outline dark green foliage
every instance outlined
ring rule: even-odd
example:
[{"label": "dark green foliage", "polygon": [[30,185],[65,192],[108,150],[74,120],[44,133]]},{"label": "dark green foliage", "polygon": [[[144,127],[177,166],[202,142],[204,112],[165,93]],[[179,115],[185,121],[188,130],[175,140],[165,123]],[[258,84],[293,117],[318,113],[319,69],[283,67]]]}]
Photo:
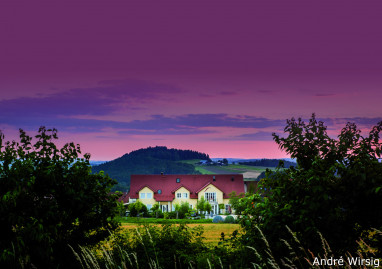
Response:
[{"label": "dark green foliage", "polygon": [[[144,225],[131,232],[121,231],[112,235],[109,240],[92,249],[82,247],[79,252],[74,253],[79,261],[85,269],[114,268],[215,268],[231,268],[235,269],[248,268],[294,268],[298,269],[313,268],[367,268],[363,265],[350,265],[348,259],[353,256],[346,252],[339,256],[344,259],[344,266],[313,266],[315,257],[326,259],[334,258],[329,243],[318,233],[319,240],[316,242],[323,254],[319,256],[305,248],[293,232],[286,227],[287,235],[284,239],[280,238],[279,242],[283,247],[284,252],[280,260],[274,255],[275,249],[264,235],[261,229],[255,225],[256,235],[253,240],[255,244],[251,246],[242,244],[240,233],[236,230],[230,235],[221,234],[220,240],[217,246],[212,246],[203,242],[203,230],[201,226],[193,228],[182,225],[162,225],[163,230],[157,226],[148,226]],[[362,257],[370,262],[374,259],[373,250],[369,249],[360,240],[359,244],[360,250],[354,258]],[[380,261],[372,262],[370,268],[377,268]]]},{"label": "dark green foliage", "polygon": [[246,162],[239,162],[239,164],[246,165],[254,166],[269,167],[277,167],[279,166],[279,162],[282,161],[284,163],[284,167],[287,168],[289,168],[293,166],[296,167],[297,164],[293,162],[284,160],[276,159],[263,159],[254,161]]},{"label": "dark green foliage", "polygon": [[148,210],[146,206],[142,202],[138,201],[136,201],[136,202],[129,205],[130,216],[132,217],[136,217],[138,216],[143,217],[147,217],[148,215]]},{"label": "dark green foliage", "polygon": [[241,215],[240,214],[246,209],[246,205],[241,202],[241,198],[242,198],[246,195],[243,193],[238,194],[234,191],[228,195],[229,197],[229,203],[234,210],[235,210],[235,214]]},{"label": "dark green foliage", "polygon": [[[188,150],[168,149],[167,147],[149,147],[149,148],[137,150],[123,156],[112,161],[96,166],[91,169],[95,172],[103,171],[111,177],[116,179],[123,184],[128,185],[130,184],[130,176],[133,174],[159,174],[163,172],[166,174],[198,174],[193,165],[180,162],[178,161],[197,159],[208,160],[209,156],[206,154],[194,151]],[[121,191],[124,187],[119,188]]]},{"label": "dark green foliage", "polygon": [[133,232],[127,233],[121,233],[115,236],[114,243],[120,247],[116,249],[115,255],[117,256],[121,253],[120,249],[129,253],[135,253],[139,267],[140,268],[152,268],[152,264],[158,265],[162,268],[187,268],[191,258],[199,255],[199,253],[207,251],[207,248],[202,241],[203,237],[203,230],[201,227],[189,228],[183,224],[175,225],[165,224],[161,227],[151,226],[144,226]]},{"label": "dark green foliage", "polygon": [[197,203],[196,208],[200,211],[204,213],[209,213],[211,211],[212,207],[210,203],[206,200],[205,200],[203,196],[197,201]]},{"label": "dark green foliage", "polygon": [[261,172],[261,173],[257,178],[258,182],[259,181],[262,179],[267,177],[267,176],[266,176],[268,172],[268,178],[269,177],[271,177],[273,173],[271,170],[267,169],[266,171]]},{"label": "dark green foliage", "polygon": [[79,145],[67,144],[61,149],[57,148],[54,142],[57,138],[57,131],[41,127],[35,137],[37,141],[32,144],[32,137],[28,136],[24,131],[20,129],[20,141],[4,142],[4,135],[0,132],[0,232],[0,268],[6,268],[13,266],[19,266],[43,268],[53,268],[65,265],[69,266],[73,256],[68,246],[94,244],[105,237],[119,225],[113,218],[118,212],[116,199],[118,195],[110,194],[110,188],[116,182],[102,174],[91,174],[89,162],[89,155],[85,153],[84,158],[78,157],[81,153]]},{"label": "dark green foliage", "polygon": [[177,213],[177,218],[182,219],[189,215],[190,210],[191,212],[190,206],[188,202],[181,202],[180,204],[176,204],[175,206],[175,210]]},{"label": "dark green foliage", "polygon": [[212,223],[212,219],[187,219],[189,218],[183,219],[175,219],[153,218],[141,218],[131,217],[121,218],[120,221],[122,223],[128,223],[149,224],[182,224],[180,223],[187,224],[197,224],[208,223]]},{"label": "dark green foliage", "polygon": [[226,216],[226,218],[224,220],[225,223],[235,223],[235,220],[233,216]]},{"label": "dark green foliage", "polygon": [[[272,245],[279,245],[279,239],[287,236],[288,232],[285,227],[286,224],[301,238],[303,243],[312,250],[317,247],[318,231],[322,233],[335,253],[344,253],[344,250],[355,253],[357,247],[356,240],[360,238],[362,234],[374,228],[380,229],[382,225],[382,164],[378,162],[381,151],[381,144],[379,140],[379,134],[382,128],[382,122],[373,128],[367,137],[362,137],[355,124],[348,123],[336,140],[332,138],[327,134],[326,128],[322,122],[317,122],[314,115],[306,125],[301,119],[296,120],[292,119],[287,121],[287,125],[284,130],[288,137],[282,138],[273,133],[275,142],[293,158],[297,159],[298,166],[287,169],[278,169],[260,181],[261,196],[257,194],[252,195],[241,201],[247,208],[241,222],[247,233],[245,243],[252,244],[251,240],[255,238],[258,232],[255,228],[258,224]],[[284,252],[280,247],[276,247],[275,251]]]}]

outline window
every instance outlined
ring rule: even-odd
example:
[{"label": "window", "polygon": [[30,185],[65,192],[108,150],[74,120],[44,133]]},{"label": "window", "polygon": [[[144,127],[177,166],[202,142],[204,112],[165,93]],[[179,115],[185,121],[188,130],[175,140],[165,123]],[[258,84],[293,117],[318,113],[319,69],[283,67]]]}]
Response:
[{"label": "window", "polygon": [[233,178],[232,176],[231,181],[234,181],[234,177]]},{"label": "window", "polygon": [[158,191],[158,194],[161,194],[162,192],[162,190],[160,188]]},{"label": "window", "polygon": [[181,195],[181,193],[177,193],[177,198],[181,198],[182,193]]},{"label": "window", "polygon": [[189,205],[190,207],[191,210],[193,207],[193,205],[192,204]]},{"label": "window", "polygon": [[148,210],[151,210],[152,206],[151,204],[147,204],[146,206]]},{"label": "window", "polygon": [[183,198],[188,198],[188,193],[183,193]]},{"label": "window", "polygon": [[140,193],[140,199],[152,199],[153,197],[152,198],[152,193]]},{"label": "window", "polygon": [[180,183],[180,178],[177,178],[176,181],[176,183]]},{"label": "window", "polygon": [[205,200],[209,201],[216,202],[216,194],[215,192],[213,193],[205,193]]},{"label": "window", "polygon": [[213,181],[216,181],[216,179],[214,175],[213,177]]},{"label": "window", "polygon": [[231,213],[231,208],[230,204],[226,204],[225,207],[225,212],[227,213]]}]

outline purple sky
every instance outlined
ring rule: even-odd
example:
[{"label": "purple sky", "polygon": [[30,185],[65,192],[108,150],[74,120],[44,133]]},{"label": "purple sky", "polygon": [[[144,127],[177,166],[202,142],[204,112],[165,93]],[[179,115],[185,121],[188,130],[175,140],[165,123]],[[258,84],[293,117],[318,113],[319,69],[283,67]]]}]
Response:
[{"label": "purple sky", "polygon": [[286,118],[297,117],[309,118],[313,112],[327,124],[331,134],[336,135],[347,121],[354,121],[365,131],[382,119],[382,2],[378,0],[353,1],[267,0],[234,1],[122,0],[4,0],[0,2],[0,128],[9,140],[16,138],[18,128],[22,128],[34,135],[40,125],[57,128],[62,142],[74,141],[81,144],[83,151],[92,153],[92,160],[109,160],[139,148],[159,145],[206,152],[212,157],[273,158],[286,156],[272,140],[271,132],[282,133]]}]

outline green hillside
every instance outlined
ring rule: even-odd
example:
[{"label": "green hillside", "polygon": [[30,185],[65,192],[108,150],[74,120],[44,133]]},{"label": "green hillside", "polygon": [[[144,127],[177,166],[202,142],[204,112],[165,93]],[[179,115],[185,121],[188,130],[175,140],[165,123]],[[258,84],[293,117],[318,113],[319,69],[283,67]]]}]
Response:
[{"label": "green hillside", "polygon": [[180,162],[186,160],[207,160],[210,158],[207,154],[189,150],[169,149],[166,147],[158,147],[151,147],[144,149],[140,149],[124,155],[121,157],[103,164],[91,167],[94,173],[103,171],[112,178],[117,180],[119,183],[115,190],[125,191],[128,187],[130,183],[130,176],[133,174],[159,174],[162,172],[166,174],[200,174],[195,168],[193,164],[190,163]]}]

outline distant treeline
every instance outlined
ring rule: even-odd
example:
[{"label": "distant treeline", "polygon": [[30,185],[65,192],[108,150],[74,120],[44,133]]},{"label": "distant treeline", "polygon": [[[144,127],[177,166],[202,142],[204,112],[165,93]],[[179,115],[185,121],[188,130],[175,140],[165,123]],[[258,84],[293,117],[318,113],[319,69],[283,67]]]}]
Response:
[{"label": "distant treeline", "polygon": [[[271,167],[276,167],[279,165],[280,159],[262,159],[260,160],[253,161],[247,162],[239,162],[239,164],[246,165],[254,166]],[[284,166],[285,168],[289,168],[292,166],[296,166],[297,164],[293,162],[284,160],[281,160],[284,162]]]},{"label": "distant treeline", "polygon": [[114,190],[126,191],[130,183],[130,176],[133,174],[159,174],[162,172],[166,174],[200,174],[195,169],[193,165],[180,162],[178,161],[195,159],[204,160],[210,160],[209,155],[195,151],[189,150],[169,149],[166,147],[158,146],[156,147],[151,147],[134,151],[121,157],[106,163],[92,167],[92,172],[98,172],[103,171],[112,178],[117,180],[119,183]]}]

